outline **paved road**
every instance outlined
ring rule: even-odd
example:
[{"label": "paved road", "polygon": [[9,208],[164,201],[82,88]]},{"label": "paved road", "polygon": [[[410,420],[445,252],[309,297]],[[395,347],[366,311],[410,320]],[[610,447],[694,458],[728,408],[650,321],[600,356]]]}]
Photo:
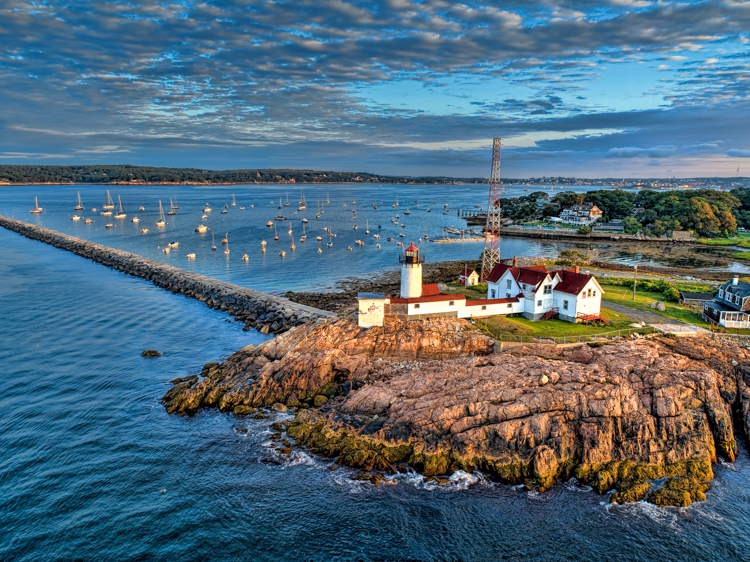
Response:
[{"label": "paved road", "polygon": [[638,321],[642,321],[651,324],[662,324],[666,323],[685,324],[684,322],[666,317],[654,312],[631,308],[623,305],[602,300],[602,308],[607,308],[628,316]]}]

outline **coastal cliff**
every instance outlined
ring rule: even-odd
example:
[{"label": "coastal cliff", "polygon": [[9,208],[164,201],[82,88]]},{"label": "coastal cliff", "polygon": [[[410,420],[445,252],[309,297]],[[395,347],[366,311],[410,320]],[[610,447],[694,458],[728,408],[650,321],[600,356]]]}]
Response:
[{"label": "coastal cliff", "polygon": [[389,473],[408,467],[435,478],[458,470],[479,471],[502,482],[521,483],[544,490],[557,481],[574,477],[602,493],[615,489],[612,500],[619,503],[644,499],[658,505],[686,505],[703,498],[713,475],[711,465],[720,457],[732,462],[738,453],[734,432],[748,434],[750,414],[750,352],[740,347],[724,345],[707,340],[629,339],[598,347],[523,346],[504,353],[494,353],[494,341],[463,320],[442,318],[406,323],[390,322],[384,328],[360,329],[352,319],[344,319],[300,325],[264,344],[243,348],[221,364],[208,364],[200,375],[177,380],[163,400],[169,413],[191,414],[206,406],[243,415],[262,407],[299,409],[295,418],[282,426],[290,438],[320,455],[366,472]]}]

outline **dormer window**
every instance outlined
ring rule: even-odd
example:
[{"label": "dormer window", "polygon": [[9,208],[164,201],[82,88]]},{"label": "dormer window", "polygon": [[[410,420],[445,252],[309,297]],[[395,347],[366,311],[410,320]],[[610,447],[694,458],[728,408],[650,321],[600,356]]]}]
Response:
[{"label": "dormer window", "polygon": [[735,298],[735,304],[740,304],[740,298],[741,297],[737,296]]},{"label": "dormer window", "polygon": [[723,298],[724,294],[724,291],[721,289],[719,289],[718,296],[719,298]]}]

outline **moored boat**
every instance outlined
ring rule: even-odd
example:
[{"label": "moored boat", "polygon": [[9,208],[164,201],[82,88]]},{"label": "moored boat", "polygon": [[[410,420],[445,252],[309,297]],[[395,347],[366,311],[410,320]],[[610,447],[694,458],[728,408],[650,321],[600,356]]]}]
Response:
[{"label": "moored boat", "polygon": [[157,228],[158,227],[164,227],[166,224],[166,222],[164,214],[162,204],[160,199],[159,201],[159,219],[156,223]]},{"label": "moored boat", "polygon": [[194,253],[188,253],[186,257],[187,257],[188,260],[194,260],[196,258],[196,254]]},{"label": "moored boat", "polygon": [[80,192],[78,192],[78,202],[74,210],[79,211],[79,210],[83,210],[84,208],[82,204],[81,195],[80,197]]},{"label": "moored boat", "polygon": [[77,215],[73,215],[71,218],[71,220],[75,221],[79,221],[81,217]]}]

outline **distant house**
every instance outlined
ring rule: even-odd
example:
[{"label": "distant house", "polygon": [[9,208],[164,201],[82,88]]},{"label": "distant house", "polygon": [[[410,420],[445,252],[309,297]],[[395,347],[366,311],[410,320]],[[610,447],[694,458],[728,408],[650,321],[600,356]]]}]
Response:
[{"label": "distant house", "polygon": [[614,221],[607,223],[599,223],[592,227],[592,232],[599,233],[624,234],[624,228],[621,221]]},{"label": "distant house", "polygon": [[557,316],[561,319],[572,322],[596,320],[607,320],[601,314],[601,296],[604,292],[593,275],[579,273],[579,268],[557,271],[548,271],[544,266],[514,267],[500,264],[495,267],[487,278],[488,292],[487,299],[517,299],[517,303],[512,307],[513,311],[533,320]]},{"label": "distant house", "polygon": [[715,298],[708,302],[703,302],[703,318],[720,326],[730,328],[750,328],[750,284],[739,281],[739,277],[735,276],[732,281],[721,285]]},{"label": "distant house", "polygon": [[595,205],[591,203],[586,203],[588,204],[575,205],[561,212],[560,217],[564,222],[576,225],[585,226],[589,226],[598,220],[603,216],[603,212]]},{"label": "distant house", "polygon": [[459,276],[459,281],[461,285],[466,286],[473,286],[479,284],[479,275],[475,270],[471,268],[465,267],[462,271]]}]

